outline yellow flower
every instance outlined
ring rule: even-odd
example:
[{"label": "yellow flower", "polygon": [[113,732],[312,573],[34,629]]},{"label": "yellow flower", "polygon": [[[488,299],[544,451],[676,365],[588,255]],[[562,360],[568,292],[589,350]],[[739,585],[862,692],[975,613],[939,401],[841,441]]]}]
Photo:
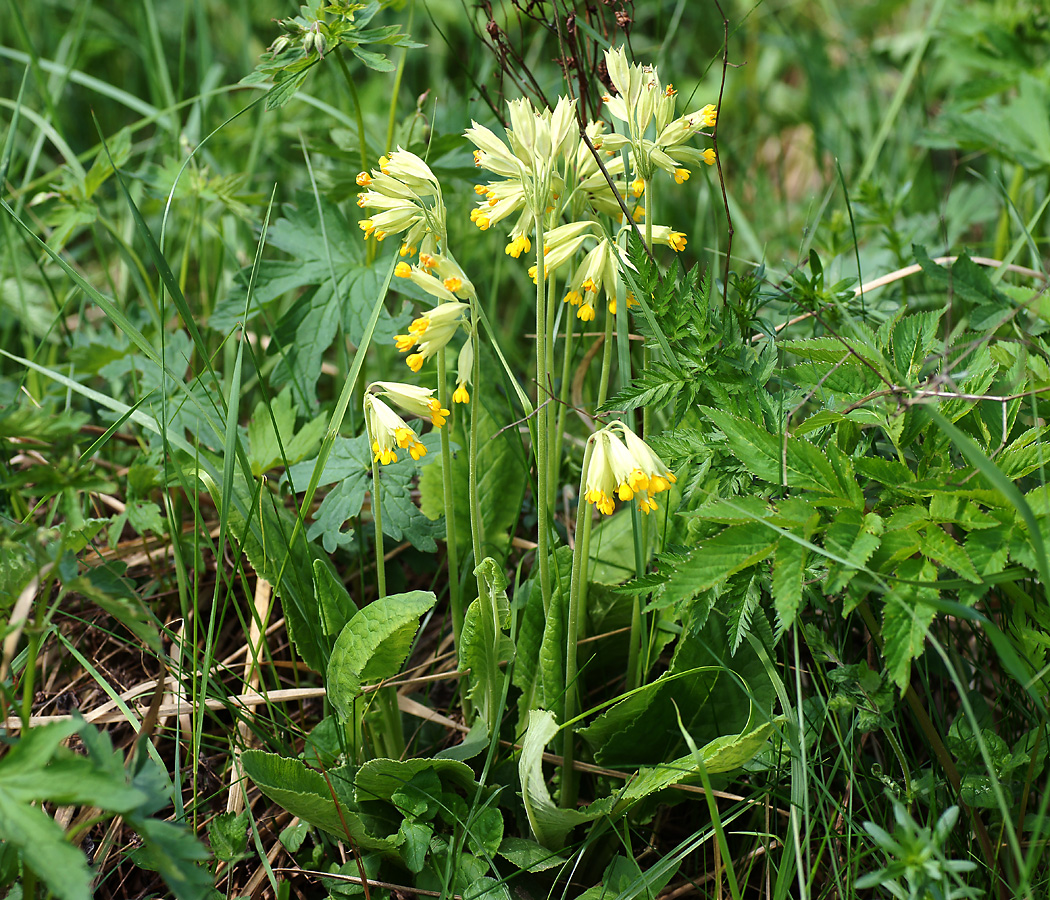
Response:
[{"label": "yellow flower", "polygon": [[408,414],[423,418],[428,418],[435,427],[441,428],[450,414],[449,410],[442,408],[438,400],[433,396],[434,390],[417,386],[393,382],[376,381],[369,386],[369,390],[381,392],[381,396],[392,401],[402,410]]},{"label": "yellow flower", "polygon": [[470,335],[460,350],[457,363],[457,387],[452,398],[454,403],[469,403],[470,397],[466,385],[471,383],[474,361],[474,357],[472,337]]},{"label": "yellow flower", "polygon": [[614,511],[616,498],[623,502],[637,499],[639,507],[646,514],[658,508],[653,496],[668,489],[676,478],[655,453],[621,422],[616,421],[594,434],[591,439],[593,446],[587,470],[584,474],[585,499],[594,504],[601,513],[608,515]]},{"label": "yellow flower", "polygon": [[386,156],[380,157],[378,170],[359,173],[356,179],[358,186],[369,189],[358,195],[357,202],[359,206],[376,210],[361,226],[367,237],[374,235],[378,241],[389,234],[406,233],[401,251],[402,256],[411,255],[420,241],[428,237],[444,242],[446,212],[437,178],[423,160],[411,152],[399,148]]},{"label": "yellow flower", "polygon": [[384,401],[368,391],[364,399],[364,409],[367,429],[371,442],[371,447],[375,460],[386,466],[397,461],[396,448],[407,449],[414,460],[420,459],[426,452],[426,448],[419,440],[416,434],[397,413],[392,410]]},{"label": "yellow flower", "polygon": [[673,174],[676,184],[682,184],[689,179],[690,173],[688,169],[682,168],[676,168]]},{"label": "yellow flower", "polygon": [[394,339],[399,352],[407,352],[418,344],[418,352],[408,356],[406,362],[414,372],[418,372],[425,361],[447,345],[462,323],[469,306],[459,301],[443,303],[414,320],[408,326],[409,335],[395,335]]},{"label": "yellow flower", "polygon": [[514,258],[519,258],[523,252],[528,253],[531,249],[531,242],[528,236],[522,233],[512,237],[512,239],[505,248],[505,252]]}]

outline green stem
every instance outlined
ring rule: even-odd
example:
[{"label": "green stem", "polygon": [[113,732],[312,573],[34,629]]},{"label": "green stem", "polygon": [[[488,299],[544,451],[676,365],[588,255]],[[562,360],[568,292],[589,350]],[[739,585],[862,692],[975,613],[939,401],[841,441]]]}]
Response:
[{"label": "green stem", "polygon": [[[653,202],[653,180],[650,178],[645,181],[644,196],[645,222],[645,244],[651,256],[653,252],[652,226]],[[642,412],[642,430],[643,438],[648,440],[650,436],[652,410],[650,405],[644,405]],[[643,346],[643,358],[642,362],[643,376],[647,374],[652,364],[651,352],[648,347]]]},{"label": "green stem", "polygon": [[[587,471],[593,450],[593,437],[587,442],[582,467],[582,474],[577,507],[575,534],[566,622],[565,690],[562,725],[569,723],[575,716],[578,708],[577,671],[577,640],[586,600],[586,564],[589,554],[589,543],[592,515],[591,504],[584,496]],[[574,730],[565,726],[563,737],[563,753],[560,804],[564,808],[574,807],[576,800],[576,787],[573,764],[574,756]]]},{"label": "green stem", "polygon": [[1025,171],[1023,166],[1018,165],[1015,169],[1008,192],[1009,202],[1004,205],[999,217],[996,229],[995,247],[994,251],[996,259],[1003,259],[1007,252],[1009,247],[1010,203],[1017,205],[1024,182]]},{"label": "green stem", "polygon": [[35,623],[29,628],[26,664],[22,681],[22,734],[25,735],[29,733],[32,703],[35,692],[34,686],[36,665],[39,648],[40,635]]},{"label": "green stem", "polygon": [[[377,459],[373,457],[372,464],[373,487],[372,492],[372,507],[375,537],[375,552],[378,594],[380,598],[386,597],[386,579],[381,507],[379,485],[380,485],[379,464]],[[369,434],[369,446],[374,438]]]},{"label": "green stem", "polygon": [[368,165],[365,131],[362,108],[354,80],[341,53],[334,54],[349,90],[354,107],[355,117],[358,131],[361,171],[367,171]]},{"label": "green stem", "polygon": [[[464,613],[460,588],[460,576],[455,508],[452,483],[451,458],[449,427],[440,428],[442,479],[446,528],[446,547],[449,578],[449,592],[454,644],[458,655]],[[438,398],[442,409],[451,409],[448,398],[445,348],[441,348],[437,356],[438,384]]]},{"label": "green stem", "polygon": [[[334,54],[349,90],[354,107],[355,117],[358,131],[361,171],[366,172],[368,168],[365,127],[360,99],[352,76],[340,51]],[[370,266],[374,260],[377,250],[376,240],[367,240],[366,245],[366,263]]]},{"label": "green stem", "polygon": [[[390,149],[392,144],[396,115],[397,103],[408,53],[407,49],[402,52],[396,71],[389,112],[386,139],[386,150]],[[408,21],[405,28],[405,33],[411,33],[414,14],[414,2],[409,5]]]},{"label": "green stem", "polygon": [[401,759],[405,752],[404,732],[398,702],[396,686],[384,686],[379,689],[377,699],[381,726],[379,734],[382,754],[391,759]]},{"label": "green stem", "polygon": [[547,362],[546,341],[546,291],[543,210],[538,207],[533,210],[535,230],[536,252],[536,352],[537,412],[534,433],[536,437],[536,458],[537,553],[539,566],[541,594],[545,616],[549,614],[551,599],[551,586],[549,564],[548,529],[548,478],[549,466],[548,429],[546,425],[547,406],[544,401],[543,390]]},{"label": "green stem", "polygon": [[[543,384],[547,400],[552,400],[554,396],[552,380],[554,371],[554,327],[556,315],[556,304],[554,300],[556,293],[553,274],[546,292],[546,325],[544,338],[546,350],[546,359]],[[549,458],[548,463],[548,502],[550,508],[556,509],[556,497],[559,479],[560,457],[558,451],[559,443],[556,431],[557,419],[555,405],[553,402],[547,404],[544,420],[548,431]]]},{"label": "green stem", "polygon": [[[611,366],[613,346],[613,332],[614,316],[606,310],[604,330],[604,343],[596,407],[600,407],[604,404],[607,397],[611,373]],[[618,298],[617,303],[621,302]]]},{"label": "green stem", "polygon": [[561,460],[566,415],[570,398],[571,380],[572,375],[571,368],[575,316],[570,309],[566,315],[565,338],[563,349],[562,372],[555,432],[554,459]]},{"label": "green stem", "polygon": [[470,301],[475,342],[471,381],[469,450],[468,471],[468,496],[474,569],[476,574],[478,597],[482,596],[484,588],[482,577],[476,572],[482,558],[482,548],[484,539],[483,524],[481,517],[477,483],[478,433],[480,405],[480,347],[477,341],[479,317],[478,300],[473,296]]}]

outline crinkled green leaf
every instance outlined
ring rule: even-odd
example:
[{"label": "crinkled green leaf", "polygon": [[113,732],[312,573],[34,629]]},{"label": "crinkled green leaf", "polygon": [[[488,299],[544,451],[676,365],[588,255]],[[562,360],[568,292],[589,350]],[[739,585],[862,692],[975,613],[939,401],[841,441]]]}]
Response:
[{"label": "crinkled green leaf", "polygon": [[428,591],[412,591],[380,598],[357,612],[340,633],[332,650],[327,670],[326,685],[329,699],[345,720],[351,716],[353,702],[365,684],[378,682],[396,675],[410,652],[421,616],[430,610],[436,602],[436,595]]}]

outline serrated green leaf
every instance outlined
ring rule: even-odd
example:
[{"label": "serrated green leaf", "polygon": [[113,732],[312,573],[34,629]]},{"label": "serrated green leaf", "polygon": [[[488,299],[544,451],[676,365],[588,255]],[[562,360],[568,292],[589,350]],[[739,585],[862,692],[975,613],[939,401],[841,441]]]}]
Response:
[{"label": "serrated green leaf", "polygon": [[926,527],[922,550],[923,555],[934,562],[947,566],[955,571],[964,578],[975,583],[980,583],[982,579],[962,546],[937,525],[930,524]]},{"label": "serrated green leaf", "polygon": [[691,598],[767,557],[777,545],[778,533],[760,521],[728,527],[711,538],[704,540],[674,565],[660,595],[651,603],[650,608],[662,608]]},{"label": "serrated green leaf", "polygon": [[901,378],[910,381],[918,377],[933,346],[937,332],[937,325],[944,310],[929,310],[903,316],[892,328],[891,345],[894,363]]},{"label": "serrated green leaf", "polygon": [[756,476],[772,484],[781,484],[786,475],[787,486],[844,496],[843,486],[825,455],[819,448],[800,437],[790,436],[785,439],[771,434],[764,429],[744,419],[707,407],[701,407],[701,411],[724,433],[735,456]]},{"label": "serrated green leaf", "polygon": [[92,897],[91,884],[93,876],[84,854],[67,842],[62,828],[41,809],[13,801],[0,786],[0,831],[4,836],[4,840],[20,850],[26,865],[36,873],[52,893],[63,900],[88,900]]},{"label": "serrated green leaf", "polygon": [[[923,601],[937,599],[936,589],[898,582],[885,594],[882,631],[884,643],[883,653],[889,678],[903,691],[909,681],[912,661],[923,653],[929,626],[936,614],[936,608]],[[914,581],[933,581],[936,576],[935,569],[927,562],[909,560],[899,568],[899,577]]]},{"label": "serrated green leaf", "polygon": [[352,715],[353,702],[365,684],[378,682],[396,675],[410,652],[421,616],[430,610],[436,602],[436,595],[428,591],[412,591],[380,598],[357,612],[340,633],[332,650],[327,670],[326,685],[329,699],[345,721]]},{"label": "serrated green leaf", "polygon": [[916,478],[909,468],[899,461],[870,456],[855,458],[854,464],[858,473],[883,485],[894,486],[913,482]]},{"label": "serrated green leaf", "polygon": [[782,537],[777,545],[772,578],[772,593],[777,614],[784,629],[789,629],[794,622],[802,603],[804,577],[808,551],[804,546],[786,537]]}]

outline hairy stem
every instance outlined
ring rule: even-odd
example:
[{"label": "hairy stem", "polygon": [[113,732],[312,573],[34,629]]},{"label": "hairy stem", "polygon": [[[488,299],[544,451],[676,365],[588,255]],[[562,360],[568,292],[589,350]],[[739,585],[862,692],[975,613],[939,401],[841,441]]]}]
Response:
[{"label": "hairy stem", "polygon": [[549,508],[548,485],[549,459],[548,437],[549,431],[546,424],[547,406],[543,397],[547,363],[546,290],[543,211],[538,205],[533,209],[536,247],[536,353],[537,409],[534,433],[536,437],[536,465],[537,487],[536,494],[537,518],[537,554],[539,566],[541,594],[545,616],[549,614],[551,599],[551,586],[549,560],[548,522]]},{"label": "hairy stem", "polygon": [[[575,717],[578,708],[577,671],[577,640],[586,600],[586,565],[589,553],[592,505],[584,496],[587,470],[593,449],[593,438],[587,442],[582,467],[582,474],[576,514],[575,545],[573,551],[568,604],[565,620],[566,632],[565,690],[562,723],[567,723]],[[576,788],[573,765],[574,753],[574,733],[572,728],[565,727],[563,737],[563,756],[560,803],[563,808],[574,808],[576,800]]]},{"label": "hairy stem", "polygon": [[[460,589],[460,579],[456,521],[452,482],[450,440],[448,427],[440,428],[440,438],[443,494],[446,529],[446,547],[449,578],[449,593],[454,642],[458,654],[464,614]],[[447,386],[446,361],[445,347],[437,354],[438,386],[438,399],[442,409],[450,409]]]}]

